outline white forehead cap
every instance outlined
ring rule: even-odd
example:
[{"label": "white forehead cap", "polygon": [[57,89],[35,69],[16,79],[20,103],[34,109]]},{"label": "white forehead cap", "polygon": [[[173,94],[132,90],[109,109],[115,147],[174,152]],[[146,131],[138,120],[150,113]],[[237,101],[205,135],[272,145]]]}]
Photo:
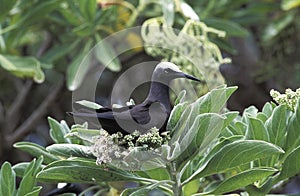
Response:
[{"label": "white forehead cap", "polygon": [[169,62],[162,62],[158,64],[156,68],[157,69],[168,69],[166,68],[172,69],[172,70],[177,72],[181,72],[181,71],[178,66],[173,63]]}]

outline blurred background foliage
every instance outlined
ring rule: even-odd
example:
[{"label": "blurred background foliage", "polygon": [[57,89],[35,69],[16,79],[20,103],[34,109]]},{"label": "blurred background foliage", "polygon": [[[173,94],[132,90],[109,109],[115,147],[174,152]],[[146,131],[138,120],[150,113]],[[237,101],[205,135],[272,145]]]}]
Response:
[{"label": "blurred background foliage", "polygon": [[[21,140],[31,140],[45,146],[49,142],[48,127],[45,116],[49,115],[59,119],[68,119],[65,112],[71,110],[71,92],[79,87],[87,70],[77,72],[81,62],[93,46],[107,36],[124,29],[135,26],[143,26],[141,34],[129,34],[122,41],[129,44],[139,42],[149,43],[149,47],[133,49],[110,62],[115,55],[113,46],[109,43],[96,49],[101,58],[97,58],[99,63],[107,65],[108,69],[101,80],[101,97],[108,97],[113,82],[118,75],[135,63],[148,60],[161,59],[172,61],[181,65],[183,69],[207,80],[213,86],[223,83],[240,86],[229,102],[228,107],[233,110],[243,111],[245,107],[253,104],[260,108],[266,101],[270,100],[269,93],[271,88],[282,90],[288,87],[293,89],[300,86],[300,60],[299,49],[300,35],[299,30],[300,26],[299,15],[300,0],[205,0],[199,1],[167,0],[131,0],[127,1],[119,0],[53,0],[49,1],[35,0],[22,1],[18,0],[0,0],[0,130],[0,152],[1,162],[8,159],[13,163],[30,158],[23,154],[17,157],[17,153],[12,148],[12,144]],[[175,52],[166,53],[162,50],[151,48],[151,44],[158,40],[156,35],[164,36],[174,36],[181,41],[180,32],[184,32],[199,41],[199,45],[195,46],[180,42],[172,42]],[[192,59],[192,63],[176,53],[188,48],[188,57]],[[150,24],[155,24],[161,27],[149,33],[146,29]],[[201,54],[200,62],[191,51],[203,51],[208,51]],[[192,66],[195,61],[200,64],[200,71]],[[179,32],[170,32],[168,27],[175,27]],[[228,61],[227,57],[233,60]],[[102,102],[107,103],[107,99]]]}]

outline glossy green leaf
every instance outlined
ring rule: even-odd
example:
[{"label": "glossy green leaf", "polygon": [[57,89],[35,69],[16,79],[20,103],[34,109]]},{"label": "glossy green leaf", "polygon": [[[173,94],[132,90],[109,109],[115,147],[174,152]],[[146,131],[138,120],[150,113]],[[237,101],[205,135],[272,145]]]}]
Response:
[{"label": "glossy green leaf", "polygon": [[264,141],[254,140],[240,140],[229,144],[220,149],[217,153],[213,155],[211,159],[202,167],[197,170],[191,178],[192,179],[208,176],[213,174],[225,172],[233,168],[258,159],[265,158],[270,156],[285,153],[282,149],[270,143]]},{"label": "glossy green leaf", "polygon": [[291,152],[286,158],[282,166],[282,168],[279,176],[274,180],[277,182],[281,181],[294,176],[300,173],[300,146],[299,146]]},{"label": "glossy green leaf", "polygon": [[96,165],[96,161],[91,161],[79,159],[74,159],[70,160],[63,160],[51,163],[42,170],[38,175],[38,180],[45,182],[64,182],[73,183],[71,182],[78,183],[98,183],[112,181],[119,181],[142,180],[137,176],[133,175],[130,171],[126,171],[121,169],[110,167],[106,165]]},{"label": "glossy green leaf", "polygon": [[70,139],[65,137],[70,131],[69,127],[68,126],[65,121],[61,121],[61,123],[60,123],[54,119],[50,117],[48,117],[48,122],[50,127],[50,131],[49,132],[52,139],[55,143],[71,143]]},{"label": "glossy green leaf", "polygon": [[117,72],[121,70],[121,63],[113,47],[105,40],[98,40],[98,44],[95,46],[94,50],[96,59],[111,71]]},{"label": "glossy green leaf", "polygon": [[270,137],[268,132],[262,121],[256,118],[250,117],[248,119],[248,124],[246,132],[246,138],[248,139],[261,140],[266,141],[270,141]]},{"label": "glossy green leaf", "polygon": [[272,168],[254,168],[242,172],[223,181],[213,190],[209,191],[208,195],[209,194],[217,194],[217,195],[237,190],[244,187],[257,181],[265,178],[275,173],[278,170],[276,170]]},{"label": "glossy green leaf", "polygon": [[285,106],[281,105],[279,105],[274,109],[272,114],[269,119],[265,122],[265,125],[268,131],[270,138],[270,142],[278,146],[283,147],[285,139],[287,123],[287,111]]},{"label": "glossy green leaf", "polygon": [[14,144],[14,147],[22,150],[29,153],[30,154],[35,157],[38,157],[42,155],[44,159],[44,163],[48,164],[59,159],[59,158],[51,154],[43,147],[37,144],[29,142],[18,142]]},{"label": "glossy green leaf", "polygon": [[95,158],[91,153],[89,150],[89,147],[81,145],[75,144],[54,144],[49,146],[45,149],[48,151],[52,154],[59,156],[66,157],[66,158],[73,157],[82,157],[91,158]]},{"label": "glossy green leaf", "polygon": [[294,113],[292,115],[289,120],[286,131],[287,131],[286,142],[285,150],[288,152],[292,151],[295,148],[300,145],[300,136],[299,132],[300,128],[300,99],[299,99]]},{"label": "glossy green leaf", "polygon": [[208,26],[221,30],[225,31],[227,36],[245,37],[248,36],[249,33],[247,29],[244,28],[237,23],[233,22],[232,21],[218,18],[213,18],[209,19],[205,19],[203,20]]},{"label": "glossy green leaf", "polygon": [[281,3],[281,5],[282,9],[286,11],[292,9],[296,8],[300,6],[300,0],[282,0]]},{"label": "glossy green leaf", "polygon": [[81,84],[90,66],[91,55],[89,52],[92,46],[92,40],[88,40],[84,47],[79,53],[69,66],[67,70],[67,86],[70,91],[73,91],[77,89]]},{"label": "glossy green leaf", "polygon": [[0,53],[0,65],[6,70],[15,75],[19,77],[26,77],[33,78],[34,81],[38,83],[42,83],[44,81],[45,77],[43,71],[42,71],[40,63],[36,58],[32,57],[22,57],[6,55],[1,55]]},{"label": "glossy green leaf", "polygon": [[0,195],[14,195],[14,194],[16,187],[16,181],[15,177],[16,175],[9,162],[4,162],[2,166],[1,165],[0,178]]}]

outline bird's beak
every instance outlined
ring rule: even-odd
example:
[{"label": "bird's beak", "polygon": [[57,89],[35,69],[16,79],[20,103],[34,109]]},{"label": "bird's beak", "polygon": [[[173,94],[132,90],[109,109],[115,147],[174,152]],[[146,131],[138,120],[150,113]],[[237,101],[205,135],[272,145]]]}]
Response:
[{"label": "bird's beak", "polygon": [[203,81],[193,76],[183,73],[182,72],[182,76],[191,80],[198,81],[198,82],[202,82]]}]

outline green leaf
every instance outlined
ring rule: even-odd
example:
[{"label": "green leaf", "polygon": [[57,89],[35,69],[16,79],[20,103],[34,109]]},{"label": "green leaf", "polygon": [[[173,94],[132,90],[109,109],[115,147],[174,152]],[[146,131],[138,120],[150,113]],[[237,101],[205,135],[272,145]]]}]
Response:
[{"label": "green leaf", "polygon": [[0,178],[0,195],[14,195],[14,194],[16,187],[15,177],[16,175],[9,162],[4,162],[2,166],[1,165]]},{"label": "green leaf", "polygon": [[50,127],[50,131],[49,132],[52,139],[55,143],[71,143],[70,139],[65,137],[70,131],[69,127],[68,126],[65,121],[61,121],[61,123],[58,122],[54,119],[50,117],[48,117],[48,122]]},{"label": "green leaf", "polygon": [[20,162],[22,163],[18,163],[16,164],[12,167],[18,177],[23,177],[26,169],[30,163],[28,162]]},{"label": "green leaf", "polygon": [[45,76],[41,68],[40,62],[35,58],[33,57],[22,57],[6,55],[1,55],[0,53],[0,63],[3,68],[13,74],[19,77],[28,77],[33,78],[34,81],[38,83],[42,83],[44,81],[45,77]]},{"label": "green leaf", "polygon": [[16,26],[27,26],[33,24],[34,24],[40,20],[45,18],[45,16],[56,8],[60,5],[59,0],[53,0],[49,1],[42,1],[33,6],[31,10],[30,8],[30,12],[26,12],[16,24]]},{"label": "green leaf", "polygon": [[212,18],[210,19],[205,19],[203,20],[208,26],[221,30],[225,31],[227,36],[244,37],[248,36],[249,34],[248,30],[244,28],[237,23],[228,20],[217,18]]},{"label": "green leaf", "polygon": [[82,101],[77,101],[75,102],[86,107],[93,109],[99,109],[104,107],[94,102],[89,101],[85,100],[80,100]]},{"label": "green leaf", "polygon": [[113,47],[104,39],[101,40],[97,39],[98,43],[95,47],[94,50],[96,59],[111,71],[117,72],[121,70],[121,63]]},{"label": "green leaf", "polygon": [[284,14],[284,15],[277,19],[272,22],[269,23],[264,30],[262,37],[262,39],[264,42],[268,42],[272,40],[275,37],[282,31],[290,24],[291,24],[294,19],[295,15],[295,13],[293,12],[288,12]]},{"label": "green leaf", "polygon": [[[174,134],[172,137],[172,141],[177,140],[185,135],[189,129],[193,124],[196,118],[199,114],[210,113],[218,113],[224,106],[226,102],[231,95],[237,88],[238,87],[232,87],[220,86],[220,87],[212,90],[212,91],[201,97],[193,103],[189,105],[185,108],[183,112],[176,113],[175,119],[172,119],[173,115],[170,116],[171,120],[168,120],[174,122],[172,125],[174,128]],[[180,119],[179,120],[176,116],[178,116],[181,115]],[[176,124],[174,127],[175,122]]]},{"label": "green leaf", "polygon": [[90,149],[86,146],[75,144],[55,144],[48,146],[46,149],[52,154],[59,156],[66,157],[66,158],[73,157],[80,157],[91,158],[95,158],[89,150]]},{"label": "green leaf", "polygon": [[37,144],[29,142],[18,142],[14,144],[14,147],[22,150],[29,153],[30,154],[35,157],[38,157],[42,155],[44,158],[44,163],[48,164],[59,159],[59,158],[51,154],[43,147]]},{"label": "green leaf", "polygon": [[2,22],[10,11],[14,6],[16,4],[17,0],[0,0],[0,23],[2,23]]},{"label": "green leaf", "polygon": [[80,159],[70,159],[68,160],[63,160],[51,163],[42,170],[38,175],[38,180],[44,182],[52,182],[85,183],[94,183],[92,184],[111,181],[123,181],[138,180],[142,180],[137,176],[133,175],[131,172],[116,168],[105,165],[96,165],[96,161],[91,161]]},{"label": "green leaf", "polygon": [[84,16],[86,20],[85,22],[93,22],[96,12],[97,4],[96,0],[78,0],[79,6],[80,11],[83,16]]},{"label": "green leaf", "polygon": [[42,188],[42,186],[36,186],[38,187],[34,187],[32,191],[26,194],[25,196],[39,196],[39,194]]},{"label": "green leaf", "polygon": [[98,136],[101,132],[101,130],[95,130],[89,129],[82,127],[72,127],[71,131],[65,136],[68,137],[76,137],[82,140],[90,143],[94,143],[93,137]]},{"label": "green leaf", "polygon": [[57,60],[67,55],[68,54],[79,44],[80,40],[76,40],[72,43],[68,43],[60,45],[57,45],[48,50],[42,57],[41,60],[42,61],[46,63],[52,63]]},{"label": "green leaf", "polygon": [[274,109],[271,103],[267,102],[263,107],[262,112],[264,114],[268,117],[270,117],[272,114]]},{"label": "green leaf", "polygon": [[281,3],[281,8],[286,11],[288,11],[288,10],[296,8],[300,6],[300,0],[282,0]]},{"label": "green leaf", "polygon": [[180,153],[178,157],[172,157],[172,159],[176,159],[176,163],[180,165],[181,164],[187,161],[200,152],[202,152],[206,150],[211,142],[218,138],[219,134],[221,133],[224,122],[224,118],[221,116],[217,114],[212,113],[208,113],[206,114],[200,114],[196,119],[194,123],[187,133],[184,133],[183,137],[182,138],[178,140],[180,148]]},{"label": "green leaf", "polygon": [[[29,195],[32,194],[36,193],[37,190],[35,189],[36,181],[36,177],[37,173],[42,169],[41,165],[43,161],[42,155],[38,160],[35,159],[32,161],[30,163],[27,167],[24,173],[24,175],[21,182],[17,192],[17,196],[21,196],[29,194]],[[33,191],[34,193],[31,192]]]},{"label": "green leaf", "polygon": [[300,145],[300,136],[299,132],[300,126],[300,99],[298,99],[298,103],[297,103],[295,111],[290,118],[288,123],[286,131],[287,131],[287,136],[285,150],[288,152],[292,151],[295,148]]},{"label": "green leaf", "polygon": [[120,196],[134,196],[149,195],[149,192],[161,185],[165,184],[167,182],[165,181],[159,181],[159,182],[152,184],[139,187],[135,188],[128,188],[123,191]]},{"label": "green leaf", "polygon": [[270,142],[278,146],[283,147],[285,139],[287,123],[287,111],[285,106],[283,105],[279,105],[274,109],[272,114],[269,119],[265,122],[265,125],[268,131],[270,138]]},{"label": "green leaf", "polygon": [[175,106],[172,110],[170,116],[170,117],[167,124],[167,130],[172,131],[179,122],[179,120],[182,116],[183,111],[187,110],[187,107],[186,107],[188,103],[186,102],[184,103],[180,103]]},{"label": "green leaf", "polygon": [[265,178],[275,173],[278,170],[276,170],[272,168],[254,168],[242,172],[223,181],[213,190],[210,191],[206,194],[217,194],[217,195],[237,190],[244,187],[257,181]]},{"label": "green leaf", "polygon": [[163,15],[164,18],[167,24],[167,25],[171,27],[173,25],[175,16],[175,5],[173,0],[161,0],[160,2],[162,7]]},{"label": "green leaf", "polygon": [[248,124],[246,132],[246,138],[249,139],[257,140],[270,141],[270,139],[269,134],[262,121],[256,118],[250,117],[248,117]]},{"label": "green leaf", "polygon": [[89,52],[92,46],[92,41],[93,40],[89,39],[82,50],[81,50],[77,56],[72,62],[69,66],[67,70],[67,86],[70,91],[73,91],[77,89],[81,84],[90,66],[91,55]]},{"label": "green leaf", "polygon": [[300,146],[299,146],[291,152],[286,158],[282,166],[282,168],[279,176],[274,180],[276,181],[274,184],[282,180],[284,180],[288,178],[292,177],[300,172]]},{"label": "green leaf", "polygon": [[229,144],[220,149],[218,152],[214,154],[210,160],[195,172],[193,176],[189,178],[192,179],[208,176],[213,174],[225,172],[235,167],[251,162],[251,161],[283,153],[285,152],[282,149],[270,143],[264,141],[254,140],[240,140]]}]

